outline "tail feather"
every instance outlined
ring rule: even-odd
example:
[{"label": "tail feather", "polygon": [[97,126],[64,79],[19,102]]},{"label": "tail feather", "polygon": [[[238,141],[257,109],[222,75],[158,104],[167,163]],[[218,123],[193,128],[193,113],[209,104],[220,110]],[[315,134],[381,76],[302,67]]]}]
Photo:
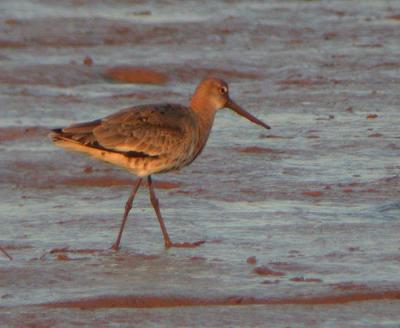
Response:
[{"label": "tail feather", "polygon": [[[125,152],[103,147],[96,139],[93,133],[94,129],[101,124],[101,120],[88,122],[72,125],[65,128],[58,128],[51,130],[48,136],[52,140],[54,144],[65,149],[84,153],[98,159],[126,168],[139,176],[143,176],[148,174],[148,171],[140,165],[137,168],[138,159],[151,158],[157,159],[159,156],[152,156],[145,153],[133,151],[125,151]],[[131,161],[136,158],[136,161]]]},{"label": "tail feather", "polygon": [[120,166],[124,167],[132,171],[132,170],[137,174],[141,174],[140,172],[136,172],[135,168],[131,168],[130,153],[121,153],[108,150],[94,144],[84,144],[91,138],[95,138],[91,132],[78,134],[73,134],[68,132],[64,132],[64,129],[53,129],[49,134],[50,139],[58,146],[68,150],[84,153],[98,159]]},{"label": "tail feather", "polygon": [[101,125],[101,120],[98,119],[93,121],[80,123],[74,124],[62,129],[63,133],[78,134],[83,134],[92,133],[93,130],[100,125]]},{"label": "tail feather", "polygon": [[94,129],[101,124],[101,120],[97,120],[93,121],[87,122],[82,123],[74,124],[64,128],[60,128],[54,129],[52,131],[49,135],[52,141],[56,143],[61,140],[66,141],[76,142],[85,145],[93,145],[96,143],[96,139],[93,133]]},{"label": "tail feather", "polygon": [[95,141],[92,132],[84,133],[80,133],[76,134],[68,132],[64,132],[65,128],[59,128],[57,129],[53,129],[48,135],[54,144],[60,147],[71,150],[85,153],[104,160],[103,155],[99,156],[104,150],[92,144],[95,142],[89,142],[91,139]]}]

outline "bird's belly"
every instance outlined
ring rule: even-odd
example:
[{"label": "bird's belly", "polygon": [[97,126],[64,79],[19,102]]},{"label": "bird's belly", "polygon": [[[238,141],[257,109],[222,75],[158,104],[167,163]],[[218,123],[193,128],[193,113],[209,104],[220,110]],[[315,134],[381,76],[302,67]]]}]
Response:
[{"label": "bird's belly", "polygon": [[186,165],[190,162],[190,158],[188,156],[180,157],[162,156],[157,157],[135,158],[129,158],[127,168],[138,176],[142,177],[157,173],[164,173],[175,170],[178,170]]}]

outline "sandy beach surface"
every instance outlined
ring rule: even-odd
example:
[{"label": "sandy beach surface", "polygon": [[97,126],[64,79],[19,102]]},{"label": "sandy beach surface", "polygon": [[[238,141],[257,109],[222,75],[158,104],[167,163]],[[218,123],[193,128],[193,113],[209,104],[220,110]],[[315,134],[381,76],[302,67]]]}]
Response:
[{"label": "sandy beach surface", "polygon": [[[0,327],[394,327],[400,327],[400,3],[396,1],[201,1],[169,1],[1,0],[0,9],[0,246],[13,257],[12,262],[0,252]],[[206,240],[199,248],[164,250],[161,232],[144,186],[138,193],[118,253],[109,249],[115,239],[126,200],[135,177],[122,169],[56,148],[47,137],[49,129],[105,116],[122,108],[145,103],[169,102],[186,104],[199,80],[212,74],[229,82],[231,96],[238,104],[273,127],[268,132],[225,109],[219,112],[205,152],[190,166],[176,173],[154,176],[156,191],[173,242]]]}]

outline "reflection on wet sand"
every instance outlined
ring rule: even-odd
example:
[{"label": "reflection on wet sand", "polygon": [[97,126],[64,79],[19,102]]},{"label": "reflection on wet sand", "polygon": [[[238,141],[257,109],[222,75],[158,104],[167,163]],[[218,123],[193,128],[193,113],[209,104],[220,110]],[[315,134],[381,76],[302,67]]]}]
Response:
[{"label": "reflection on wet sand", "polygon": [[[383,321],[399,327],[399,215],[400,153],[398,128],[399,114],[399,5],[396,1],[351,2],[339,0],[330,1],[206,2],[194,9],[193,2],[129,2],[4,0],[0,2],[0,187],[1,246],[13,259],[1,254],[0,322],[4,325],[60,326],[65,325],[210,326],[324,326],[380,326]],[[188,236],[195,240],[205,238],[207,242],[199,249],[164,250],[147,194],[138,195],[136,212],[127,227],[125,243],[119,254],[105,249],[118,226],[117,220],[133,177],[116,168],[55,149],[46,136],[51,128],[107,116],[117,109],[144,103],[172,102],[187,103],[193,91],[193,85],[210,74],[228,81],[236,97],[252,114],[274,126],[272,132],[253,129],[227,111],[219,112],[204,154],[179,174],[168,174],[155,181],[171,237]]]}]

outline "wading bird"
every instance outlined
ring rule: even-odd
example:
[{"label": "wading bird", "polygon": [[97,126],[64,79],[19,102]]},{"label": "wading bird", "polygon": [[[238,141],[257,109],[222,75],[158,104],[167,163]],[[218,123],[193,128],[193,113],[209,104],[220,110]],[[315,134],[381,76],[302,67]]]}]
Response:
[{"label": "wading bird", "polygon": [[196,247],[205,241],[190,243],[175,243],[171,241],[160,212],[159,203],[154,191],[151,175],[180,169],[194,161],[204,148],[210,133],[217,110],[227,107],[256,124],[269,130],[269,126],[243,109],[230,98],[228,85],[225,81],[215,78],[208,78],[201,81],[197,87],[191,99],[188,107],[177,104],[154,104],[137,106],[125,109],[98,120],[70,125],[68,127],[52,130],[49,136],[56,145],[67,149],[85,153],[99,159],[127,169],[138,177],[125,206],[125,210],[117,238],[112,247],[116,251],[119,247],[124,227],[136,193],[143,179],[147,178],[151,204],[154,209],[160,225],[164,240],[165,247]]}]

